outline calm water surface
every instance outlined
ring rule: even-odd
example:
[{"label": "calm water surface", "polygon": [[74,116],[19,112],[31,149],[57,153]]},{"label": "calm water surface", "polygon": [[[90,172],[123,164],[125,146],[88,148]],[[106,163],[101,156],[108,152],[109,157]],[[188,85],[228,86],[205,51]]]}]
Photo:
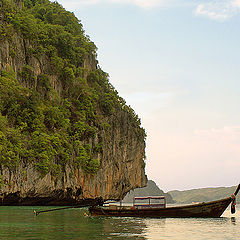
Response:
[{"label": "calm water surface", "polygon": [[240,206],[237,206],[237,213],[233,215],[230,214],[230,210],[228,208],[221,218],[213,219],[199,219],[195,218],[191,219],[151,219],[129,218],[92,217],[83,217],[87,209],[70,209],[56,212],[44,213],[36,217],[33,213],[33,210],[41,210],[51,208],[47,207],[0,207],[0,239],[42,239],[77,239],[81,240],[90,239],[96,239],[100,240],[105,239],[121,239],[128,240],[132,239],[147,240],[166,240],[184,240],[188,239],[201,240],[240,240]]}]

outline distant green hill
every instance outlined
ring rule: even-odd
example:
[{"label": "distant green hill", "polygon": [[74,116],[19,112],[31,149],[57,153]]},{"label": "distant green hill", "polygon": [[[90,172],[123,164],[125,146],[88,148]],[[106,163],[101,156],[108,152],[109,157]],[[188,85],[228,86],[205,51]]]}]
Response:
[{"label": "distant green hill", "polygon": [[170,194],[165,193],[161,190],[159,188],[154,181],[150,180],[149,179],[146,187],[136,189],[129,192],[125,197],[123,201],[123,202],[128,203],[132,202],[134,197],[147,196],[165,196],[166,198],[166,202],[169,203],[174,203],[173,199],[172,198]]},{"label": "distant green hill", "polygon": [[[185,203],[200,202],[204,202],[216,200],[224,198],[230,196],[235,192],[236,186],[232,186],[234,187],[227,187],[209,188],[195,189],[183,191],[176,191],[178,190],[168,192],[172,197],[175,202],[179,203]],[[237,197],[237,203],[240,203],[240,193]]]}]

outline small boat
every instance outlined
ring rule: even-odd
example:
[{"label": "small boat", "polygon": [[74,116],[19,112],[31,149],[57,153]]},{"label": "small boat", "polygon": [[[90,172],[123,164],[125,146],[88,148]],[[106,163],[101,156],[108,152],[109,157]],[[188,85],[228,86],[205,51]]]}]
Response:
[{"label": "small boat", "polygon": [[[134,199],[133,206],[129,207],[128,206],[124,206],[110,205],[106,207],[102,206],[93,206],[89,208],[89,213],[93,216],[130,217],[137,217],[168,218],[187,218],[191,217],[206,218],[213,218],[220,217],[229,205],[232,203],[232,213],[236,212],[235,211],[236,197],[240,189],[240,184],[239,184],[234,194],[230,197],[215,201],[208,202],[204,202],[196,204],[181,206],[166,207],[166,201],[164,196],[152,197],[140,197]],[[148,204],[136,204],[136,200],[148,200]],[[164,203],[151,203],[152,200],[162,200]]]}]

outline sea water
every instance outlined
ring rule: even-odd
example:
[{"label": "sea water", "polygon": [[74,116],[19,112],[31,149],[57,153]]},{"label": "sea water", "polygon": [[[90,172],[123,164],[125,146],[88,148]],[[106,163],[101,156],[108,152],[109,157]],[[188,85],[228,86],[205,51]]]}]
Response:
[{"label": "sea water", "polygon": [[179,219],[175,218],[159,219],[126,218],[108,217],[90,217],[85,215],[88,214],[87,209],[69,209],[60,211],[44,213],[35,216],[33,210],[42,210],[51,209],[51,207],[0,207],[0,240],[7,239],[7,240],[16,239],[34,239],[38,240],[59,239],[73,239],[77,240],[94,239],[103,240],[107,239],[126,240],[130,239],[147,240],[187,240],[191,239],[196,240],[240,240],[240,206],[237,206],[237,212],[232,216],[229,209],[226,210],[221,218],[212,218],[208,219],[202,218],[183,218]]}]

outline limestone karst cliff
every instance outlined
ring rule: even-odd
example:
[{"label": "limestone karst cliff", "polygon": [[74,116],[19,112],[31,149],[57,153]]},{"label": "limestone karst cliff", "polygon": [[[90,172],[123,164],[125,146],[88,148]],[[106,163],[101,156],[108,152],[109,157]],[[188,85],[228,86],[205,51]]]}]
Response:
[{"label": "limestone karst cliff", "polygon": [[58,3],[45,0],[1,0],[0,5],[0,196],[2,205],[62,205],[77,204],[85,199],[95,199],[101,196],[105,199],[122,199],[129,190],[146,186],[145,165],[145,131],[141,128],[139,118],[135,113],[125,102],[109,82],[107,74],[100,69],[96,57],[96,47],[85,34],[81,24],[72,13],[68,12]]}]

